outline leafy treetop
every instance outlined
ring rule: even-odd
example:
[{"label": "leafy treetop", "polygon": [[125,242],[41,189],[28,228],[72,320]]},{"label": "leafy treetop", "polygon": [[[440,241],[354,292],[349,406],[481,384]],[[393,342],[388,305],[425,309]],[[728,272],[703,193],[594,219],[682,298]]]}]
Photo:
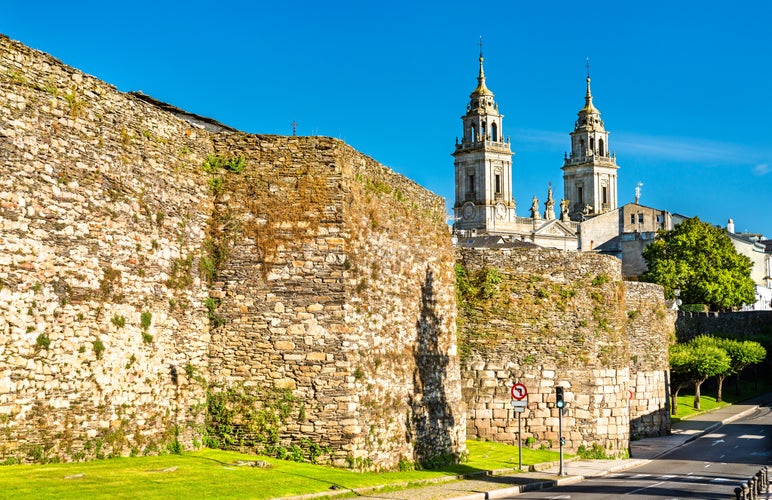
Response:
[{"label": "leafy treetop", "polygon": [[695,217],[678,224],[671,230],[659,232],[654,242],[645,249],[642,255],[648,267],[648,271],[641,276],[642,280],[663,285],[667,297],[674,297],[674,289],[680,289],[683,302],[687,304],[706,304],[713,310],[728,310],[746,303],[752,303],[755,297],[754,284],[750,276],[752,264],[748,257],[738,254],[729,238],[724,231]]}]

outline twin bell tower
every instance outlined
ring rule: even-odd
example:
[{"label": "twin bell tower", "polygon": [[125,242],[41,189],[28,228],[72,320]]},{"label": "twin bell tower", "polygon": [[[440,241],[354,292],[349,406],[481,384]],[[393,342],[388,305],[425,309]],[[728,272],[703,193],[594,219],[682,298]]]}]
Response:
[{"label": "twin bell tower", "polygon": [[509,235],[534,240],[533,235],[543,229],[545,225],[564,222],[559,228],[552,228],[553,233],[571,231],[575,239],[577,224],[571,224],[618,208],[616,158],[610,153],[608,135],[598,109],[594,106],[588,70],[585,104],[579,111],[571,137],[571,153],[564,156],[563,167],[564,196],[556,216],[550,187],[543,216],[535,195],[531,206],[530,217],[517,217],[516,203],[512,193],[512,162],[514,154],[509,139],[503,135],[503,116],[500,112],[492,91],[487,88],[481,49],[476,89],[472,90],[466,112],[462,117],[463,133],[461,140],[457,138],[454,152],[455,182],[454,229],[464,235]]}]

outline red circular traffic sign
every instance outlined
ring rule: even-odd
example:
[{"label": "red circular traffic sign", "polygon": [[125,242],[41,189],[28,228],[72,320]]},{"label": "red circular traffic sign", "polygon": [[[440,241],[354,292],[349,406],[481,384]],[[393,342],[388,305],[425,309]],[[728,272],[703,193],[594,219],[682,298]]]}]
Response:
[{"label": "red circular traffic sign", "polygon": [[513,385],[511,389],[511,394],[512,398],[518,401],[525,399],[527,396],[527,388],[523,384],[518,382]]}]

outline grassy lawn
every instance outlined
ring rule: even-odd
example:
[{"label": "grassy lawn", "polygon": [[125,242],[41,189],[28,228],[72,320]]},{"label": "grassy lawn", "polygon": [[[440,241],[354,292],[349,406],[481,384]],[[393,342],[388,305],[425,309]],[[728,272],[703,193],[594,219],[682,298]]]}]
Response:
[{"label": "grassy lawn", "polygon": [[734,379],[728,379],[724,381],[722,402],[716,403],[716,388],[704,383],[701,389],[700,406],[700,411],[693,408],[694,399],[694,390],[684,390],[681,391],[677,400],[677,415],[670,415],[673,422],[690,418],[703,413],[725,406],[736,403],[757,395],[772,391],[772,381],[766,380],[760,380],[756,381],[752,380],[746,375],[740,386],[740,394],[736,393]]},{"label": "grassy lawn", "polygon": [[[470,457],[466,463],[447,467],[441,470],[376,473],[364,473],[309,464],[298,463],[218,450],[205,449],[180,455],[108,459],[83,463],[0,466],[0,498],[71,499],[94,498],[205,498],[209,499],[244,498],[274,498],[326,491],[335,485],[340,489],[350,489],[381,485],[398,485],[490,469],[516,468],[518,464],[518,447],[496,443],[467,441]],[[523,448],[523,466],[558,460],[557,452]],[[235,465],[238,460],[248,461],[258,459],[272,464],[269,468],[261,468]]]}]

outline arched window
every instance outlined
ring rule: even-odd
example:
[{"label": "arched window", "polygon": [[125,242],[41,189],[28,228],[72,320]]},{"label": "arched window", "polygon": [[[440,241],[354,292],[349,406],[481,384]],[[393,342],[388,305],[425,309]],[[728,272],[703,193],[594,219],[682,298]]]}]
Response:
[{"label": "arched window", "polygon": [[481,141],[485,141],[487,139],[486,130],[486,123],[482,121],[481,126],[480,135],[480,139]]},{"label": "arched window", "polygon": [[594,138],[591,137],[589,140],[589,149],[592,153],[594,150]]},{"label": "arched window", "polygon": [[497,127],[496,123],[492,123],[491,125],[491,129],[492,141],[497,142],[498,142],[498,138]]},{"label": "arched window", "polygon": [[579,141],[579,155],[580,157],[584,157],[585,155],[585,146],[583,138],[580,138]]},{"label": "arched window", "polygon": [[471,140],[472,142],[476,142],[477,140],[477,133],[476,126],[473,124],[472,123],[471,130]]},{"label": "arched window", "polygon": [[604,143],[603,139],[599,139],[599,155],[604,156],[605,156],[604,147]]}]

